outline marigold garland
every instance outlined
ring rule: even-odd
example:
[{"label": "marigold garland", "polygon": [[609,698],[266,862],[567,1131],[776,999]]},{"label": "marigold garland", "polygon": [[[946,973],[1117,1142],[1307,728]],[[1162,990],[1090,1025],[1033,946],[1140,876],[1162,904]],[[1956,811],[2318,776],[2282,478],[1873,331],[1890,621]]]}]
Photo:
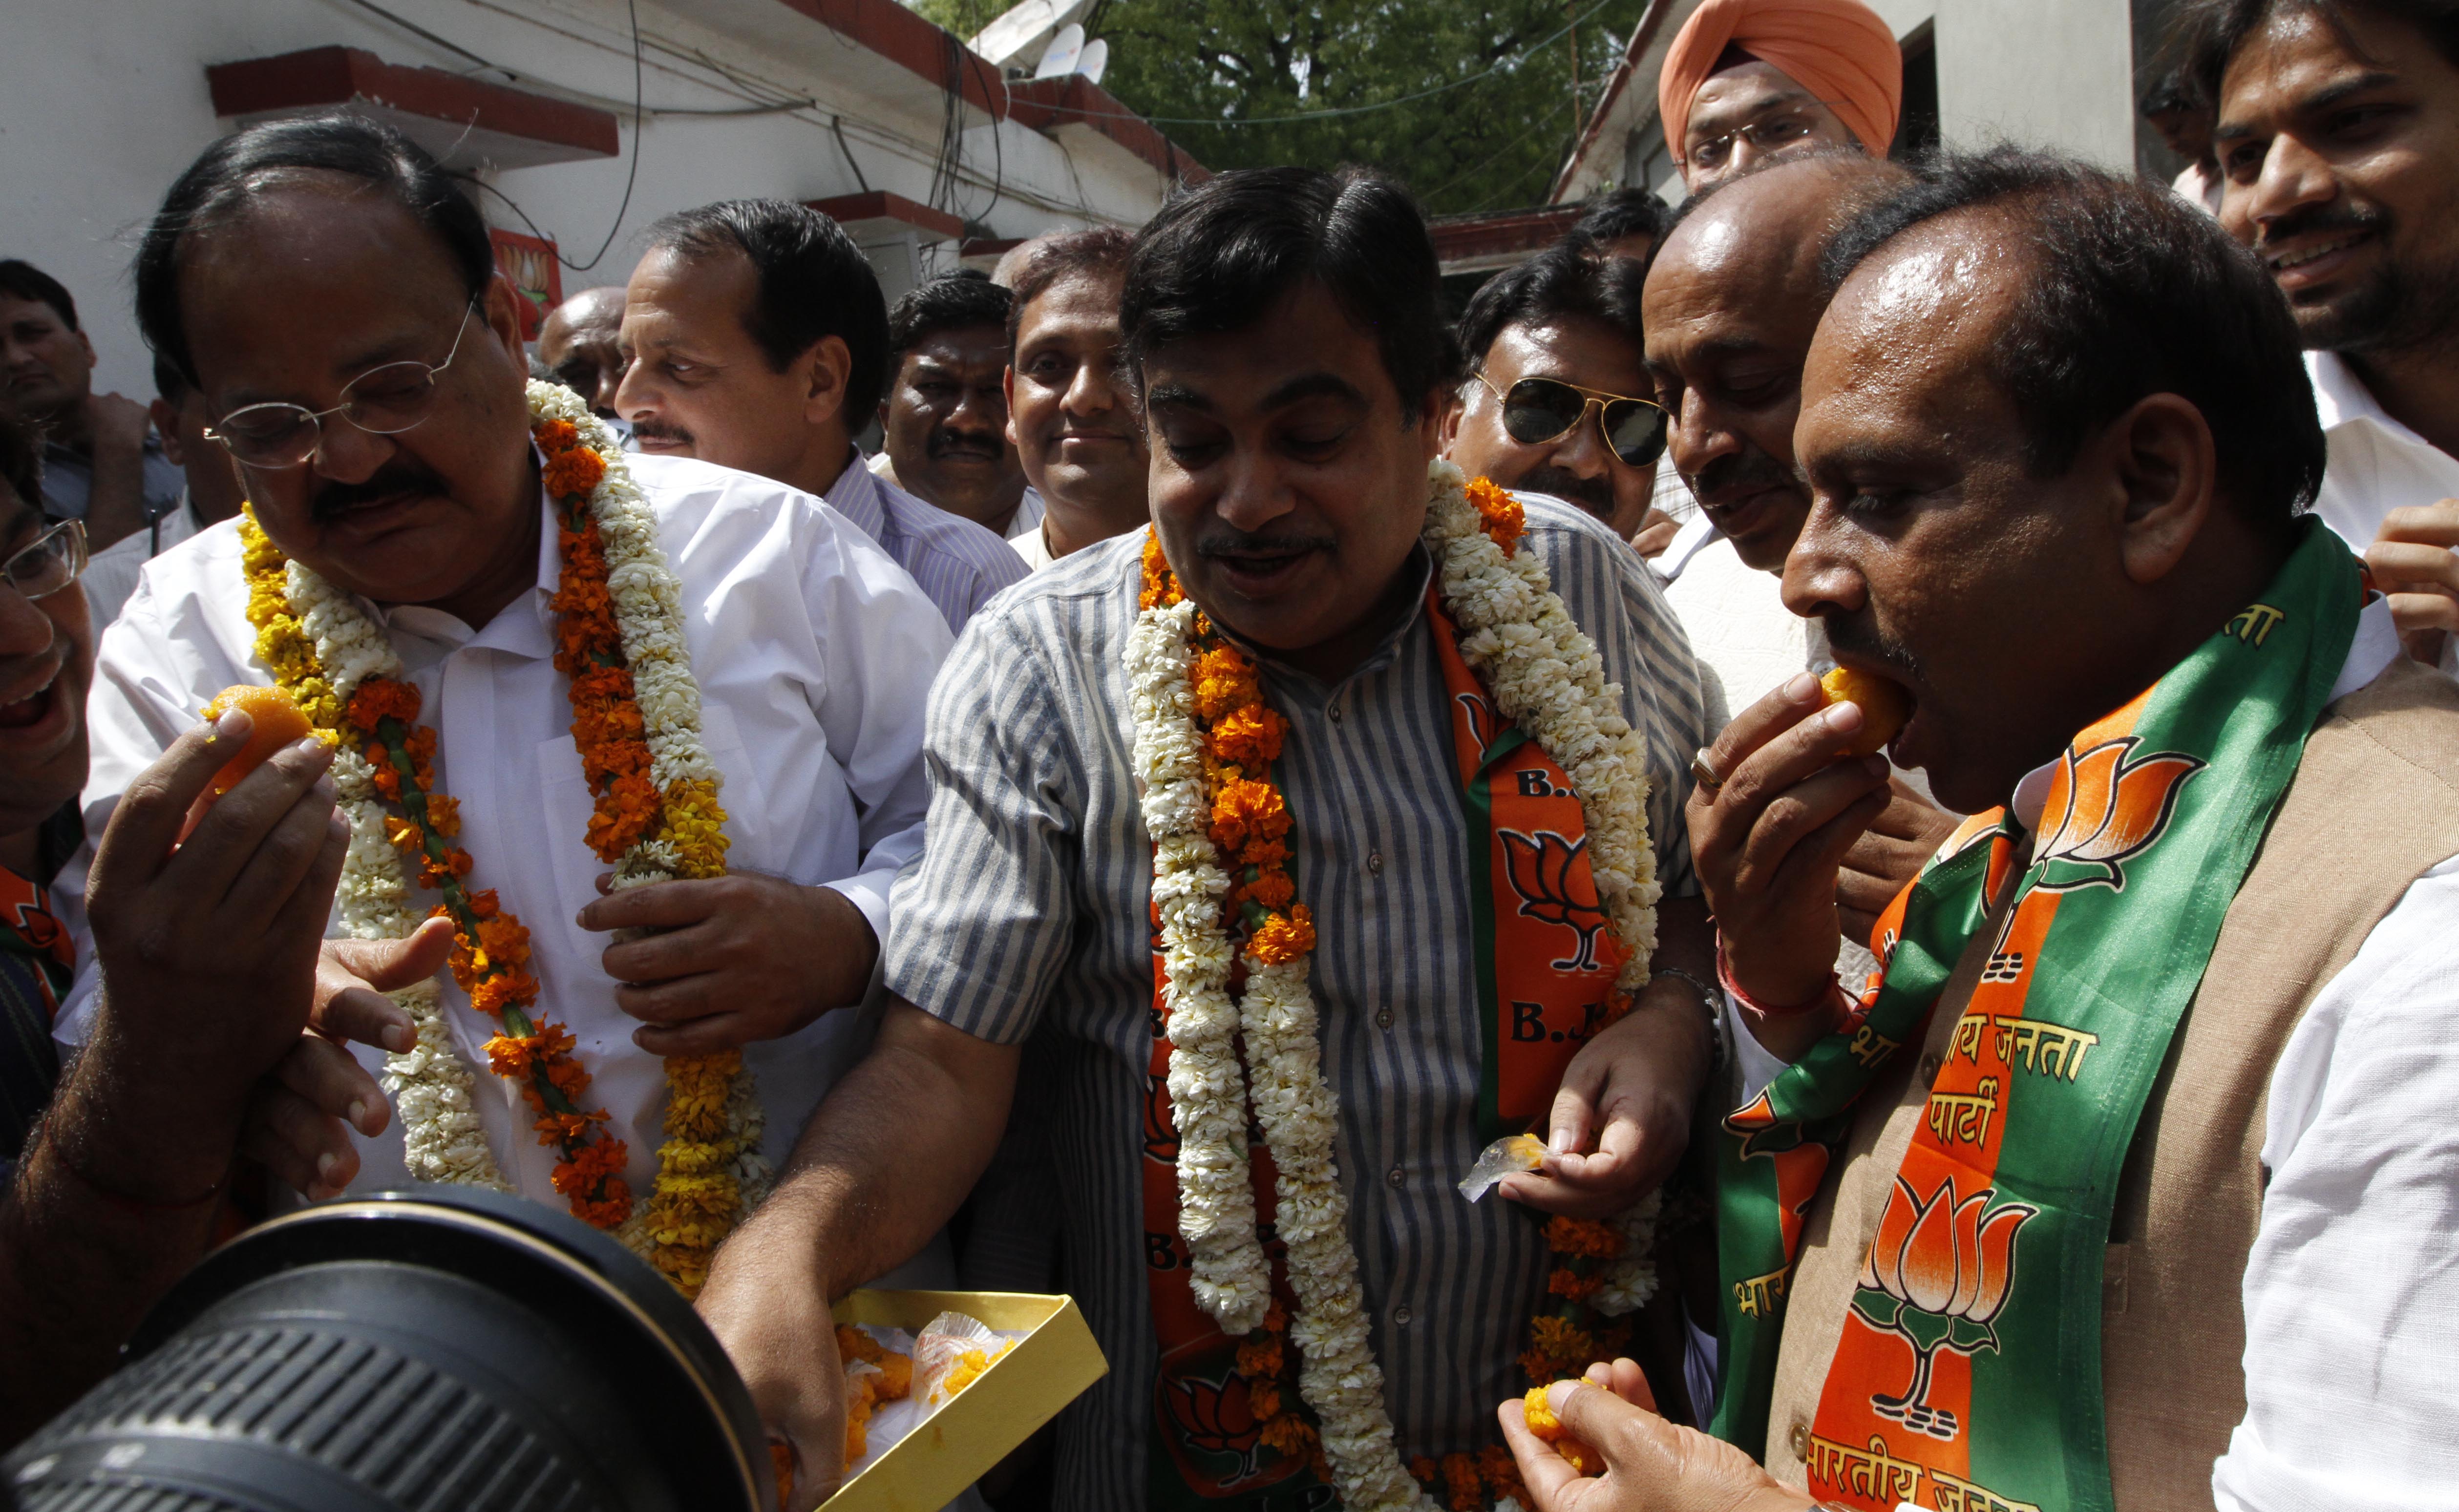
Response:
[{"label": "marigold garland", "polygon": [[[1228,1332],[1249,1334],[1236,1360],[1268,1445],[1288,1456],[1307,1451],[1348,1507],[1362,1509],[1422,1504],[1411,1476],[1459,1508],[1519,1508],[1526,1496],[1503,1447],[1400,1465],[1365,1333],[1343,1198],[1329,1152],[1337,1108],[1322,1080],[1306,961],[1317,939],[1287,873],[1288,806],[1269,776],[1289,726],[1263,700],[1259,670],[1185,598],[1152,533],[1144,545],[1139,623],[1127,648],[1144,816],[1155,847],[1154,892],[1166,967],[1172,1111],[1178,1126],[1180,1210],[1197,1300]],[[1625,963],[1614,986],[1625,1003],[1648,978],[1659,890],[1647,836],[1645,746],[1618,711],[1593,643],[1572,622],[1539,564],[1518,554],[1525,512],[1509,493],[1438,462],[1425,538],[1439,561],[1443,600],[1464,632],[1460,650],[1498,703],[1573,778],[1587,827],[1592,872]],[[1557,1220],[1547,1294],[1562,1300],[1534,1319],[1523,1366],[1541,1381],[1577,1371],[1627,1330],[1590,1331],[1591,1312],[1624,1313],[1655,1287],[1650,1261],[1655,1194],[1606,1225]],[[1277,1170],[1289,1284],[1298,1298],[1299,1392],[1312,1422],[1281,1392],[1287,1354],[1245,1180],[1250,1073],[1253,1107]],[[1244,992],[1232,1002],[1230,965],[1244,957]]]},{"label": "marigold garland", "polygon": [[[562,1150],[553,1181],[578,1215],[642,1250],[688,1296],[704,1282],[710,1253],[767,1182],[756,1148],[763,1119],[738,1052],[670,1059],[661,1168],[646,1215],[637,1215],[622,1172],[628,1150],[574,1101],[589,1082],[561,1026],[529,1018],[539,985],[526,970],[529,934],[491,892],[464,888],[472,858],[457,845],[458,805],[431,788],[435,732],[415,723],[419,701],[382,633],[347,599],[274,547],[249,513],[242,527],[251,621],[259,629],[258,655],[315,724],[345,747],[335,766],[354,836],[341,893],[346,927],[367,937],[401,937],[412,924],[401,904],[408,879],[389,858],[396,851],[418,857],[418,885],[440,892],[456,932],[452,969],[474,1006],[505,1025],[485,1048],[493,1070],[522,1084],[540,1140]],[[572,733],[596,802],[585,839],[599,858],[615,863],[617,887],[724,874],[725,847],[716,768],[699,741],[699,702],[682,635],[679,588],[656,545],[653,521],[601,426],[567,389],[534,383],[529,394],[545,491],[558,508],[557,666],[571,678]],[[453,1054],[430,984],[398,996],[418,1024],[418,1045],[388,1061],[388,1085],[401,1101],[413,1176],[505,1187],[470,1102],[468,1071]]]}]

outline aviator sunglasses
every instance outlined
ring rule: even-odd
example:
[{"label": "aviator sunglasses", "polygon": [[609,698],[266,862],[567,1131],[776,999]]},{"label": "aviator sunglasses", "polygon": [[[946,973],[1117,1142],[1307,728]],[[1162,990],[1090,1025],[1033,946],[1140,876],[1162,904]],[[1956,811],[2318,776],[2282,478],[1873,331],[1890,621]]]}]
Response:
[{"label": "aviator sunglasses", "polygon": [[1668,413],[1652,401],[1584,388],[1555,378],[1528,377],[1515,382],[1507,391],[1499,388],[1481,371],[1476,378],[1496,395],[1503,408],[1503,424],[1506,434],[1521,445],[1539,445],[1560,439],[1584,422],[1590,405],[1599,408],[1601,433],[1613,453],[1625,464],[1637,469],[1653,465],[1666,447]]}]

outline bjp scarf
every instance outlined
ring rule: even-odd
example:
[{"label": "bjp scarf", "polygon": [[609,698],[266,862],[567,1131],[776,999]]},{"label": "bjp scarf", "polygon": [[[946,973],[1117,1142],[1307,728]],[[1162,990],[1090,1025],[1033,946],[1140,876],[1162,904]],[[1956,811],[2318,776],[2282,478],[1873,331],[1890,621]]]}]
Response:
[{"label": "bjp scarf", "polygon": [[[2353,640],[2363,594],[2357,562],[2336,536],[2309,519],[2294,554],[2259,597],[2143,694],[2078,734],[2056,765],[2034,847],[1896,1176],[1830,1367],[1804,1456],[1811,1494],[1856,1507],[2111,1508],[2100,1379],[2102,1267],[2120,1170],[2172,1039]],[[1719,1200],[1723,1344],[1715,1434],[1755,1452],[1765,1442],[1788,1281],[1809,1208],[1876,1071],[1923,1032],[1943,989],[2017,862],[2023,830],[2002,808],[1968,820],[1881,916],[1872,942],[1883,973],[1853,1017],[1723,1124]]]},{"label": "bjp scarf", "polygon": [[[1569,777],[1534,739],[1503,718],[1458,650],[1459,633],[1431,584],[1425,605],[1446,690],[1462,810],[1467,822],[1482,1043],[1479,1110],[1482,1142],[1543,1127],[1564,1072],[1586,1040],[1606,1026],[1623,955],[1612,937],[1587,861],[1583,810]],[[1333,1504],[1299,1403],[1286,1321],[1297,1311],[1286,1280],[1286,1246],[1267,1237],[1275,1303],[1264,1328],[1242,1339],[1227,1335],[1198,1305],[1188,1283],[1192,1264],[1179,1224],[1178,1144],[1168,1089],[1167,981],[1157,913],[1154,921],[1152,1033],[1140,1166],[1148,1298],[1162,1357],[1155,1380],[1146,1505],[1158,1509],[1194,1508],[1234,1498],[1241,1512],[1292,1512]],[[1269,1237],[1274,1222],[1275,1173],[1261,1137],[1251,1134],[1250,1164],[1258,1225]]]}]

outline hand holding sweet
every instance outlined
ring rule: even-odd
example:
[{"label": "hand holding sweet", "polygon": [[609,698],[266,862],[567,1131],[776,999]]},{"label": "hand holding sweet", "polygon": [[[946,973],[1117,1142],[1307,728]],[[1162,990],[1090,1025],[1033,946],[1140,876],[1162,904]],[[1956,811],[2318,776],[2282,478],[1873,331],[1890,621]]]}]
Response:
[{"label": "hand holding sweet", "polygon": [[1497,1188],[1506,1197],[1546,1212],[1582,1219],[1604,1219],[1625,1211],[1666,1180],[1687,1147],[1691,1117],[1710,1050],[1697,992],[1677,976],[1661,976],[1651,980],[1629,1014],[1584,1045],[1566,1068],[1548,1121],[1547,1155],[1540,1171],[1505,1176]]},{"label": "hand holding sweet", "polygon": [[598,932],[646,930],[656,933],[609,944],[603,956],[604,970],[619,982],[617,1005],[645,1024],[633,1035],[641,1048],[661,1056],[703,1055],[795,1033],[826,1012],[861,1001],[880,948],[869,921],[843,893],[751,872],[736,872],[718,878],[663,882],[609,892],[610,875],[599,877],[602,895],[579,913],[579,927]]},{"label": "hand holding sweet", "polygon": [[92,870],[91,916],[104,982],[92,1050],[106,1057],[121,1085],[149,1088],[142,1117],[164,1125],[164,1148],[227,1153],[256,1081],[288,1056],[310,1013],[320,942],[349,836],[326,776],[331,750],[317,740],[297,741],[275,752],[205,811],[184,842],[178,840],[183,819],[253,725],[245,711],[234,711],[187,732],[131,784],[116,807]]},{"label": "hand holding sweet", "polygon": [[2440,662],[2448,637],[2459,628],[2459,499],[2444,499],[2430,506],[2398,509],[2389,514],[2364,557],[2377,586],[2385,593],[2405,646],[2411,658],[2434,665]]},{"label": "hand holding sweet", "polygon": [[1557,1381],[1547,1389],[1546,1402],[1565,1438],[1605,1460],[1602,1476],[1585,1475],[1531,1428],[1523,1401],[1514,1397],[1498,1409],[1503,1429],[1537,1512],[1800,1512],[1813,1504],[1807,1496],[1781,1487],[1741,1450],[1694,1430],[1673,1426],[1656,1414],[1643,1373],[1634,1362],[1624,1359],[1590,1366],[1586,1382]]},{"label": "hand holding sweet", "polygon": [[1840,865],[1856,841],[1889,804],[1888,764],[1881,756],[1839,757],[1838,752],[1863,730],[1865,716],[1854,703],[1828,704],[1818,681],[1803,673],[1755,703],[1734,719],[1705,755],[1722,784],[1695,788],[1686,808],[1695,865],[1725,946],[1726,966],[1744,994],[1763,1003],[1789,1005],[1815,1000],[1830,985],[1840,929],[1837,892]]}]

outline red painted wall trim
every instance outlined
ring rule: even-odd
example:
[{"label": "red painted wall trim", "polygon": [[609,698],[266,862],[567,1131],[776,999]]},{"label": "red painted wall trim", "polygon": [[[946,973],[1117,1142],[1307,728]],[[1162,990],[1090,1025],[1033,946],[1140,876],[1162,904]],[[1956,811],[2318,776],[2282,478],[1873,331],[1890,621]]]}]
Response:
[{"label": "red painted wall trim", "polygon": [[319,105],[340,105],[363,97],[412,115],[442,120],[474,123],[491,131],[568,147],[592,155],[613,157],[620,151],[616,116],[608,112],[428,68],[392,65],[363,50],[332,46],[209,66],[206,72],[217,115],[234,116]]},{"label": "red painted wall trim", "polygon": [[958,217],[885,191],[872,191],[804,202],[841,223],[880,219],[893,220],[952,239],[962,239],[964,224]]},{"label": "red painted wall trim", "polygon": [[1577,204],[1437,220],[1430,223],[1430,232],[1440,259],[1446,262],[1513,251],[1535,251],[1556,241],[1578,220],[1585,207]]},{"label": "red painted wall trim", "polygon": [[1059,125],[1082,123],[1118,143],[1166,176],[1174,176],[1192,185],[1211,178],[1209,171],[1168,139],[1164,134],[1096,84],[1079,74],[1059,78],[1012,84],[1013,116],[1019,123],[1046,132]]},{"label": "red painted wall trim", "polygon": [[[894,0],[778,0],[782,4],[840,33],[940,89],[946,89],[952,35]],[[998,68],[956,42],[960,92],[964,99],[999,120],[1007,117],[1010,109]]]}]

